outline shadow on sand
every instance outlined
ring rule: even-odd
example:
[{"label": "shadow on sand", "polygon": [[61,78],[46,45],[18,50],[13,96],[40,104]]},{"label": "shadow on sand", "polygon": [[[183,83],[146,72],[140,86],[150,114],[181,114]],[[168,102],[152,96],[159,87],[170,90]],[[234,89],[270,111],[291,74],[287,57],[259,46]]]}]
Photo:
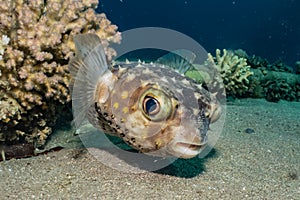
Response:
[{"label": "shadow on sand", "polygon": [[168,166],[156,171],[153,171],[156,173],[173,176],[185,178],[192,178],[201,174],[206,170],[205,166],[205,162],[210,159],[217,157],[218,155],[217,151],[213,148],[208,155],[204,158],[195,157],[190,159],[178,159]]}]

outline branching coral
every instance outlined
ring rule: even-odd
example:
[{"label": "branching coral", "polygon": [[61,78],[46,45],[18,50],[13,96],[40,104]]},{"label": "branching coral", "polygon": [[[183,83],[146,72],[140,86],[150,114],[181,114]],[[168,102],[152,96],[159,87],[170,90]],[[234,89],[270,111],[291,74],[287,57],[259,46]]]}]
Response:
[{"label": "branching coral", "polygon": [[75,47],[73,40],[73,36],[80,33],[90,32],[95,33],[101,38],[106,51],[108,60],[115,55],[115,51],[107,46],[111,42],[119,42],[121,38],[116,26],[111,24],[104,14],[98,14],[93,10],[97,7],[98,0],[27,0],[0,0],[0,37],[2,37],[2,43],[0,43],[0,51],[1,55],[0,66],[0,141],[12,141],[25,140],[28,142],[36,142],[37,146],[43,145],[47,137],[51,132],[51,127],[55,122],[58,112],[70,101],[70,97],[68,89],[70,78],[67,65],[70,58],[74,55]]},{"label": "branching coral", "polygon": [[223,55],[221,55],[221,52],[218,48],[216,51],[216,55],[214,58],[209,52],[208,57],[208,62],[213,63],[217,68],[223,80],[227,95],[236,96],[240,96],[244,94],[248,89],[249,82],[248,78],[254,73],[250,71],[250,66],[247,65],[247,59],[240,57],[233,52],[232,51],[228,51],[225,49],[223,49]]},{"label": "branching coral", "polygon": [[300,65],[300,61],[296,62],[295,73],[293,73],[291,69],[281,61],[277,61],[273,64],[269,64],[267,60],[255,55],[249,57],[246,52],[242,50],[228,51],[224,49],[223,51],[223,55],[221,55],[221,51],[217,49],[215,58],[210,54],[208,54],[208,59],[204,65],[193,64],[197,70],[188,71],[187,75],[202,84],[205,83],[211,92],[222,98],[225,94],[220,92],[224,86],[228,96],[243,97],[265,98],[269,101],[277,102],[281,99],[291,101],[300,101],[300,78],[299,73]]}]

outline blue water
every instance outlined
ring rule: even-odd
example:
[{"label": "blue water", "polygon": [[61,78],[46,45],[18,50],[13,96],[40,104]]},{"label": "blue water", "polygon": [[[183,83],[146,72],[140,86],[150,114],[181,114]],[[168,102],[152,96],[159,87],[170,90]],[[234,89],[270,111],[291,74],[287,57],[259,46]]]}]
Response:
[{"label": "blue water", "polygon": [[133,0],[101,0],[97,11],[106,13],[109,19],[118,26],[120,31],[124,31],[133,28],[149,26],[161,27],[173,29],[183,33],[191,37],[197,41],[209,52],[214,53],[216,48],[238,49],[241,48],[247,51],[250,55],[255,54],[265,58],[272,62],[281,59],[287,64],[293,67],[296,61],[300,59],[300,0],[153,0],[149,1]]}]

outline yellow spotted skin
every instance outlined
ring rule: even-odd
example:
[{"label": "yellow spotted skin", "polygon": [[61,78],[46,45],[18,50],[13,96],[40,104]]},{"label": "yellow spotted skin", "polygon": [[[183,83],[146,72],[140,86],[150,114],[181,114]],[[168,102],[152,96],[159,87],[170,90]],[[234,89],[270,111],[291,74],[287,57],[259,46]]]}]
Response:
[{"label": "yellow spotted skin", "polygon": [[129,112],[129,108],[125,106],[124,108],[123,106],[122,112],[123,114],[127,114]]},{"label": "yellow spotted skin", "polygon": [[128,94],[129,92],[125,90],[126,91],[122,91],[121,94],[121,98],[123,99],[127,99],[128,98]]},{"label": "yellow spotted skin", "polygon": [[[181,137],[194,143],[204,143],[207,139],[207,132],[210,121],[209,113],[213,113],[211,104],[216,102],[206,90],[199,86],[191,80],[173,70],[158,64],[122,63],[112,69],[115,82],[109,86],[104,88],[103,83],[99,83],[96,90],[102,91],[95,96],[95,105],[90,109],[89,118],[93,125],[103,130],[105,133],[120,137],[128,144],[134,148],[142,152],[156,152],[161,156],[173,155],[177,156],[169,146],[176,138]],[[158,99],[161,104],[158,116],[149,116],[143,109],[143,100],[151,95]],[[105,103],[101,95],[107,95]]]},{"label": "yellow spotted skin", "polygon": [[116,101],[113,105],[114,110],[115,109],[118,109],[119,107],[119,103],[117,102]]}]

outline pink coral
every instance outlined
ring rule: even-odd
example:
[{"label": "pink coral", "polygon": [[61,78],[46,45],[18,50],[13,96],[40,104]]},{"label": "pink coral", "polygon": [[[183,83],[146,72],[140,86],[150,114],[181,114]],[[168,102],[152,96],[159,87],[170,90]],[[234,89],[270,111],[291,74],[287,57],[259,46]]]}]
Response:
[{"label": "pink coral", "polygon": [[[26,1],[20,0],[0,0],[0,15],[1,29],[0,36],[6,35],[10,39],[6,49],[0,62],[0,93],[5,95],[5,99],[13,99],[14,104],[4,104],[7,106],[13,106],[19,109],[18,115],[5,115],[5,119],[0,115],[0,141],[17,140],[24,137],[27,142],[35,141],[38,146],[43,145],[47,137],[52,131],[50,126],[54,124],[59,110],[63,109],[70,101],[70,97],[68,87],[70,80],[70,76],[67,65],[69,60],[74,55],[75,47],[73,40],[73,36],[80,33],[91,32],[96,33],[102,40],[109,60],[116,52],[108,46],[110,42],[120,42],[121,38],[116,26],[111,24],[104,14],[97,14],[94,10],[97,6],[98,0],[30,0]],[[1,112],[2,107],[0,107],[0,114],[5,112]],[[10,132],[9,137],[6,132]],[[2,129],[5,125],[6,130]]]}]

